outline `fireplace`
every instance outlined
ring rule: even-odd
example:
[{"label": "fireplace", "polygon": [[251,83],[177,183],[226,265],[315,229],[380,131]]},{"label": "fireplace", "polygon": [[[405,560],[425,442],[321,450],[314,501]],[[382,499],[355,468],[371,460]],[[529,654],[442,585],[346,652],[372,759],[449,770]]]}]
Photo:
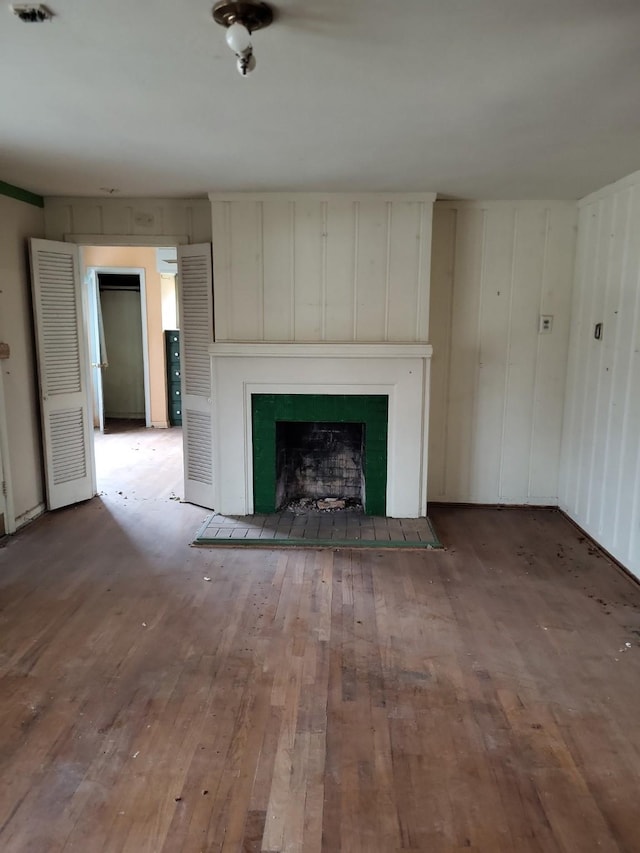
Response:
[{"label": "fireplace", "polygon": [[[249,343],[224,342],[211,345],[213,392],[215,509],[222,514],[233,515],[273,512],[287,489],[296,489],[296,463],[290,460],[293,472],[282,471],[278,458],[284,455],[281,439],[308,423],[312,444],[322,439],[335,443],[344,424],[358,424],[360,432],[350,432],[339,453],[343,456],[360,456],[361,474],[350,472],[350,490],[360,476],[366,513],[411,518],[426,516],[427,438],[430,346],[425,344]],[[330,465],[318,464],[322,477],[331,479]]]},{"label": "fireplace", "polygon": [[386,515],[388,395],[336,394],[251,394],[254,512],[272,512],[281,507],[287,496],[289,500],[305,497],[359,498],[369,515]]}]

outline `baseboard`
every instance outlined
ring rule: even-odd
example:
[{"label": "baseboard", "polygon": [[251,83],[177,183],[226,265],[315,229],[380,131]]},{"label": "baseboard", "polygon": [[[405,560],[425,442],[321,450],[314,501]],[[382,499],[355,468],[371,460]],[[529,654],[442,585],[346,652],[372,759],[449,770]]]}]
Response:
[{"label": "baseboard", "polygon": [[139,413],[128,412],[115,414],[113,413],[105,413],[105,420],[128,420],[145,421],[145,412]]},{"label": "baseboard", "polygon": [[520,510],[525,509],[548,510],[558,511],[558,504],[540,503],[487,503],[463,501],[428,501],[428,508],[433,507],[451,507],[470,508],[487,509],[506,510],[515,509]]},{"label": "baseboard", "polygon": [[44,503],[39,503],[38,505],[16,517],[15,522],[16,531],[45,513],[46,507]]},{"label": "baseboard", "polygon": [[587,531],[564,510],[558,507],[558,510],[569,523],[574,527],[621,571],[626,577],[630,579],[636,584],[640,586],[640,578],[629,569],[617,558],[605,548]]}]

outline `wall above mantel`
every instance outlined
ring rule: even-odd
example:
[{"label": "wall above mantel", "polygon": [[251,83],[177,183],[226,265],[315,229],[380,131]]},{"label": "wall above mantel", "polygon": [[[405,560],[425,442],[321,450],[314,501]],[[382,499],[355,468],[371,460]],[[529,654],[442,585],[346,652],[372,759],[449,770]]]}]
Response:
[{"label": "wall above mantel", "polygon": [[215,336],[217,341],[320,341],[421,342],[428,341],[432,214],[435,193],[333,193],[211,194],[215,295]]}]

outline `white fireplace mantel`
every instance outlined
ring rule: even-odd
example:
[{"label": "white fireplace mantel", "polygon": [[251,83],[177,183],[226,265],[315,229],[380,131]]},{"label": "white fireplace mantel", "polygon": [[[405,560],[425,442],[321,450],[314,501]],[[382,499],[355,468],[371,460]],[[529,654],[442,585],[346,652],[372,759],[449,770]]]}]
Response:
[{"label": "white fireplace mantel", "polygon": [[409,357],[430,358],[432,354],[432,346],[427,344],[401,343],[326,343],[262,342],[221,342],[210,345],[210,355],[220,357],[238,357],[253,358],[260,357],[289,358],[405,358]]},{"label": "white fireplace mantel", "polygon": [[406,343],[317,343],[221,342],[210,345],[213,383],[215,508],[222,514],[244,515],[253,513],[253,472],[251,398],[253,394],[335,394],[362,395],[383,394],[389,397],[387,464],[387,515],[394,517],[421,517],[426,515],[426,505],[429,385],[431,345]]}]

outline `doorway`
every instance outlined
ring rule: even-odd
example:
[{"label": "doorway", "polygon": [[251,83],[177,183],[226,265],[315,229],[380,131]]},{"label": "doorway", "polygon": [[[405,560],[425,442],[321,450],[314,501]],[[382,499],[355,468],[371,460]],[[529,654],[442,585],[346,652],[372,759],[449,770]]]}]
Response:
[{"label": "doorway", "polygon": [[148,424],[148,364],[146,340],[146,324],[142,324],[141,273],[120,273],[96,271],[97,290],[103,334],[103,343],[108,361],[106,367],[99,368],[102,378],[102,392],[98,401],[102,410],[98,415],[104,426],[115,420]]},{"label": "doorway", "polygon": [[[142,251],[135,238],[124,235],[108,242],[97,235],[96,241],[78,236],[79,247],[66,242],[34,238],[29,240],[38,369],[47,510],[58,509],[93,497],[97,491],[92,403],[91,363],[89,346],[95,324],[91,321],[89,290],[84,276],[88,263],[79,256],[94,247],[97,252],[109,244],[119,250]],[[174,276],[179,272],[178,320],[181,327],[179,347],[181,358],[180,399],[183,439],[184,500],[208,508],[214,507],[212,382],[210,347],[213,340],[213,280],[211,243],[187,244],[179,239]],[[168,427],[165,349],[162,332],[162,287],[155,288],[159,334],[148,334],[151,427]],[[144,274],[147,285],[146,325],[149,332],[152,318],[149,295],[149,274]],[[142,244],[155,255],[158,240]],[[95,365],[100,368],[102,352],[98,348]],[[153,395],[156,381],[162,390],[161,396]],[[94,260],[95,267],[107,262]],[[160,370],[152,368],[154,359]]]},{"label": "doorway", "polygon": [[[85,246],[82,250],[82,270],[88,318],[92,387],[95,462],[98,492],[113,487],[114,477],[122,479],[122,486],[131,492],[140,492],[149,473],[147,463],[155,443],[164,446],[166,452],[168,438],[160,433],[172,432],[171,445],[181,445],[181,431],[171,429],[168,371],[165,342],[168,328],[175,331],[178,326],[176,290],[177,250],[173,248],[122,246]],[[120,464],[125,457],[128,461],[126,469]]]}]

